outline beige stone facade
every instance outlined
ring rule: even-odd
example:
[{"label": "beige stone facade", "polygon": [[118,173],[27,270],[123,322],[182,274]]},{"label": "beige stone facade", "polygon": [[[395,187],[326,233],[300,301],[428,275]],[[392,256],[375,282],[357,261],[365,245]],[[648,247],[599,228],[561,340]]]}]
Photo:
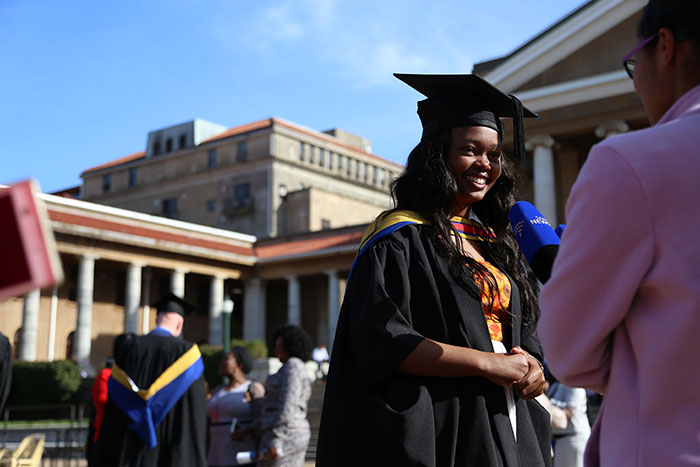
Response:
[{"label": "beige stone facade", "polygon": [[[401,166],[371,154],[366,140],[338,129],[321,133],[278,119],[273,118],[233,128],[201,142],[196,146],[174,149],[170,152],[148,156],[148,150],[83,172],[82,199],[122,208],[255,235],[261,238],[296,233],[302,224],[309,230],[321,230],[321,219],[328,221],[323,225],[340,226],[371,221],[379,212],[390,205],[389,182],[400,173]],[[347,200],[346,205],[353,209],[352,222],[343,210],[332,210],[312,205],[322,197],[314,196],[309,197],[308,222],[296,218],[304,213],[288,210],[287,195],[306,189],[322,190],[332,197]],[[284,231],[287,224],[294,230]]]}]

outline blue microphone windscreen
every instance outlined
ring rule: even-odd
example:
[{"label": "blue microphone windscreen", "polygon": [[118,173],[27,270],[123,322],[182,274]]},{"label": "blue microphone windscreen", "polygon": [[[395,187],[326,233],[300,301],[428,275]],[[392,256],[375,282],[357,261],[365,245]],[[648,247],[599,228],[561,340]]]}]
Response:
[{"label": "blue microphone windscreen", "polygon": [[560,224],[555,230],[555,232],[558,236],[560,239],[567,225],[565,224]]},{"label": "blue microphone windscreen", "polygon": [[552,228],[546,219],[531,203],[524,201],[519,201],[512,206],[509,212],[509,217],[515,238],[521,249],[527,261],[530,262],[537,251],[547,245],[559,245],[560,241],[559,237]]}]

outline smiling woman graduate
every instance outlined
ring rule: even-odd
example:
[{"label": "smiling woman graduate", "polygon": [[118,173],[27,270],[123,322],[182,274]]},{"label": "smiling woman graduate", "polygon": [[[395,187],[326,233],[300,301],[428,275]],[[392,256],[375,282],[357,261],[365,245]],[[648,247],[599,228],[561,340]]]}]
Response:
[{"label": "smiling woman graduate", "polygon": [[448,466],[550,466],[549,414],[533,399],[544,390],[540,345],[534,333],[538,314],[534,284],[524,271],[524,262],[509,227],[507,211],[514,202],[514,170],[501,148],[504,130],[500,117],[513,117],[515,155],[524,155],[522,117],[536,117],[513,96],[506,95],[476,75],[395,75],[428,98],[417,103],[423,130],[421,141],[410,154],[404,173],[391,185],[396,209],[382,213],[368,229],[350,274],[335,337],[322,414],[317,460],[319,466],[393,465]]}]

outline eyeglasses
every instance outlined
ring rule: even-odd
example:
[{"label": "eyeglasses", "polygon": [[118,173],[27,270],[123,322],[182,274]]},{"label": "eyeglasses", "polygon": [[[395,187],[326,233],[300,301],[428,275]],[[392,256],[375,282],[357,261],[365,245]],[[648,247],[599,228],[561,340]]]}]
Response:
[{"label": "eyeglasses", "polygon": [[639,51],[653,40],[658,36],[658,32],[650,36],[640,43],[630,52],[623,58],[622,62],[625,69],[630,78],[633,79],[634,77],[634,73],[637,60],[636,56]]}]

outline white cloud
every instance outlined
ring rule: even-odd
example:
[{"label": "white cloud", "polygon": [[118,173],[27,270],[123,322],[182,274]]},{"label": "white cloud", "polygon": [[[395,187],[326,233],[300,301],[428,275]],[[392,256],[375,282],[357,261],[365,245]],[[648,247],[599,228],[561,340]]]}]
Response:
[{"label": "white cloud", "polygon": [[377,86],[393,81],[392,72],[437,72],[466,73],[471,69],[472,61],[465,46],[478,47],[473,40],[466,44],[460,39],[468,34],[464,27],[465,20],[455,15],[446,19],[445,6],[441,9],[426,7],[422,1],[400,0],[387,0],[380,2],[373,0],[280,0],[258,3],[246,10],[238,3],[229,5],[236,10],[220,16],[217,32],[222,39],[236,48],[244,47],[254,50],[269,62],[280,61],[283,56],[292,57],[300,67],[323,66],[325,71],[355,87],[362,88]]}]

